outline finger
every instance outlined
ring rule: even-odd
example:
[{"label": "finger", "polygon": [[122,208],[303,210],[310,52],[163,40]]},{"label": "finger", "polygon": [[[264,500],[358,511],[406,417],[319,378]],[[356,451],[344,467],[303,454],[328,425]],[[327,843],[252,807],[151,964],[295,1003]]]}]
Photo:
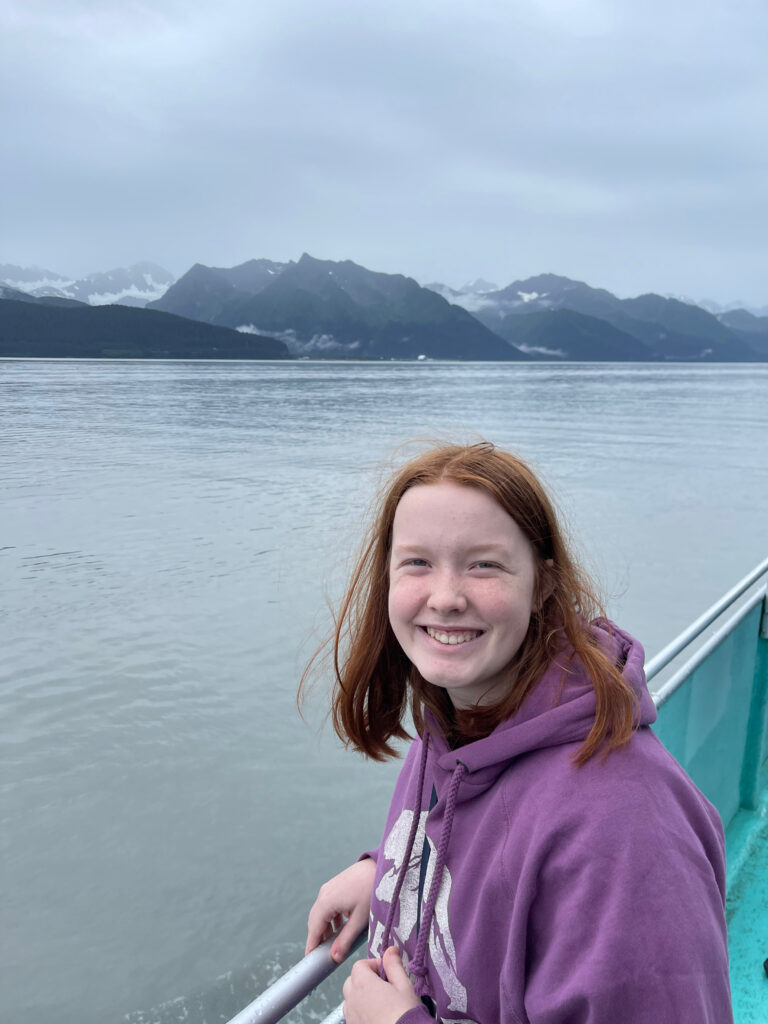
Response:
[{"label": "finger", "polygon": [[412,991],[412,983],[402,964],[401,954],[399,950],[396,946],[391,946],[385,951],[382,962],[387,979],[393,986],[400,991]]},{"label": "finger", "polygon": [[308,932],[304,955],[306,955],[313,949],[332,936],[333,930],[330,923],[321,919],[313,921],[311,915],[308,924]]},{"label": "finger", "polygon": [[354,940],[366,924],[368,916],[368,911],[365,907],[362,911],[354,911],[346,921],[336,936],[331,948],[331,956],[337,963],[341,963],[348,954]]},{"label": "finger", "polygon": [[350,919],[337,934],[331,947],[331,957],[335,962],[340,963],[344,960],[349,953],[353,941],[359,932],[359,928],[353,926]]},{"label": "finger", "polygon": [[336,919],[343,919],[342,912],[334,907],[323,906],[323,902],[318,898],[309,913],[307,927],[307,940],[305,950],[305,955],[323,942],[330,938],[336,929],[335,924]]}]

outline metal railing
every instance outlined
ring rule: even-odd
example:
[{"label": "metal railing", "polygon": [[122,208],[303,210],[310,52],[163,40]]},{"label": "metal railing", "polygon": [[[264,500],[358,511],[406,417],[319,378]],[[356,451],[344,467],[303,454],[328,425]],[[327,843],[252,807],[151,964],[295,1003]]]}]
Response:
[{"label": "metal railing", "polygon": [[343,1012],[343,1004],[340,1004],[339,1006],[324,1018],[321,1024],[345,1024]]},{"label": "metal railing", "polygon": [[[331,958],[330,951],[333,939],[329,939],[313,950],[283,975],[231,1020],[227,1024],[274,1024],[298,1004],[340,965]],[[346,960],[360,946],[367,936],[367,927],[356,936]],[[341,1007],[337,1007],[321,1024],[330,1024],[342,1020]]]},{"label": "metal railing", "polygon": [[[725,594],[671,642],[645,664],[646,680],[649,681],[665,667],[740,597],[763,575],[768,573],[768,557]],[[763,589],[750,606],[750,610],[765,593]],[[723,636],[730,632],[730,629],[724,629]]]},{"label": "metal railing", "polygon": [[[329,955],[333,939],[329,939],[302,959],[232,1019],[227,1024],[275,1024],[301,1001],[339,966]],[[646,663],[646,677],[649,681],[665,668],[694,640],[698,637],[768,571],[768,557],[667,645]],[[759,602],[767,602],[760,631],[768,631],[768,584],[753,594],[707,638],[652,696],[659,708]],[[343,1024],[342,1006],[338,1006],[320,1024]],[[362,944],[367,935],[367,929],[363,929],[355,940],[346,959]]]}]

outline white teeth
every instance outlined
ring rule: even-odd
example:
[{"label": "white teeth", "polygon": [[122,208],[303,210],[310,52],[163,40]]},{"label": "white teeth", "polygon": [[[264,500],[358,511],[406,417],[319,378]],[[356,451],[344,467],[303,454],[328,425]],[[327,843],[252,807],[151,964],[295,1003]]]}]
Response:
[{"label": "white teeth", "polygon": [[430,627],[426,627],[426,631],[428,635],[442,644],[455,645],[471,641],[480,635],[480,631],[469,631],[461,633],[452,633],[450,634],[436,630]]}]

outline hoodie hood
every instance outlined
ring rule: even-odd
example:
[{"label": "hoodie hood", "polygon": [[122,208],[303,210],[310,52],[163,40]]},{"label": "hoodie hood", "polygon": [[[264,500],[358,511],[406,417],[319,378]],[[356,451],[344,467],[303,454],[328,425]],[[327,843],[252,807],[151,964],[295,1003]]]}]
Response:
[{"label": "hoodie hood", "polygon": [[585,669],[565,643],[517,713],[482,739],[450,751],[437,724],[427,719],[424,734],[411,745],[395,789],[380,846],[371,853],[377,864],[371,903],[369,955],[377,959],[393,941],[398,946],[416,993],[430,1005],[411,1009],[401,1020],[414,1024],[537,1020],[626,1021],[643,1024],[674,1020],[679,1024],[730,1023],[724,896],[725,878],[722,829],[716,812],[677,765],[648,726],[657,715],[644,681],[642,646],[604,619],[590,625],[597,643],[615,661],[637,698],[637,730],[626,745],[576,767],[573,757],[595,722],[595,692]]},{"label": "hoodie hood", "polygon": [[[569,655],[564,645],[562,654],[554,659],[537,685],[514,716],[500,724],[489,736],[452,750],[430,714],[426,715],[431,747],[440,771],[452,774],[459,760],[467,770],[466,783],[471,786],[488,785],[517,757],[541,749],[585,740],[595,721],[596,701],[593,685],[581,661]],[[637,698],[636,724],[647,725],[656,720],[656,710],[646,686],[644,671],[644,650],[639,642],[607,619],[597,619],[590,625],[600,648],[622,668],[622,676]]]}]

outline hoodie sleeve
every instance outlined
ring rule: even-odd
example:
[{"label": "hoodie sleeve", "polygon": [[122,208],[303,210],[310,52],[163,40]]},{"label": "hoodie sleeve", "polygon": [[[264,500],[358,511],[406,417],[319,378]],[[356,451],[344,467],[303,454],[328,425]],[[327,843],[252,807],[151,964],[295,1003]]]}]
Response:
[{"label": "hoodie sleeve", "polygon": [[723,899],[724,862],[722,832],[718,818],[709,815],[704,802],[687,818],[667,805],[641,781],[622,800],[569,820],[559,831],[541,866],[529,916],[524,1001],[526,1020],[533,1024],[604,1024],[618,1020],[625,1024],[727,1024],[732,1021]]}]

